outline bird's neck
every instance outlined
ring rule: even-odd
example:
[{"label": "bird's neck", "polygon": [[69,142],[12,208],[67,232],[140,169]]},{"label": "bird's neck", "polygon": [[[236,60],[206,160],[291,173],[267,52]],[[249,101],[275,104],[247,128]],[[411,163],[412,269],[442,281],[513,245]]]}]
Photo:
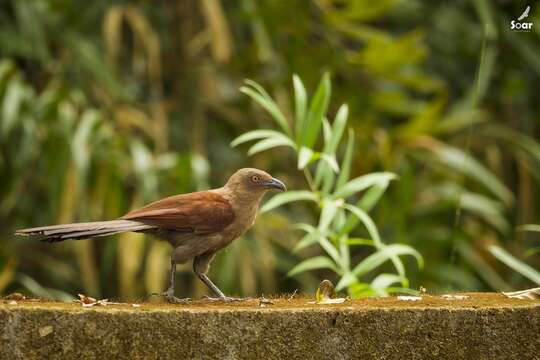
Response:
[{"label": "bird's neck", "polygon": [[231,205],[237,216],[240,214],[244,214],[251,217],[251,214],[257,212],[261,200],[264,195],[264,191],[255,191],[251,192],[247,191],[236,191],[226,186],[215,190],[217,192],[230,202]]}]

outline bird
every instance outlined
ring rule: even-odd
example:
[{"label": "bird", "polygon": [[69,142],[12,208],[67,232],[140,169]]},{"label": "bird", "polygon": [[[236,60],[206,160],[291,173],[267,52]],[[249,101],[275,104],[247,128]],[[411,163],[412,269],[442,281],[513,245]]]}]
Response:
[{"label": "bird", "polygon": [[193,258],[193,270],[197,277],[218,297],[207,297],[212,300],[233,301],[240,299],[226,296],[207,276],[210,265],[216,253],[247,232],[254,224],[261,199],[270,190],[286,191],[285,184],[264,171],[253,168],[243,168],[238,170],[231,176],[223,187],[215,189],[170,196],[134,210],[116,220],[64,224],[23,229],[15,231],[16,235],[36,236],[40,240],[52,243],[68,240],[80,240],[127,232],[138,232],[152,235],[160,239],[168,241],[172,246],[170,266],[169,286],[163,294],[168,301],[174,303],[187,303],[190,299],[175,298],[175,284],[176,264],[184,263]]}]

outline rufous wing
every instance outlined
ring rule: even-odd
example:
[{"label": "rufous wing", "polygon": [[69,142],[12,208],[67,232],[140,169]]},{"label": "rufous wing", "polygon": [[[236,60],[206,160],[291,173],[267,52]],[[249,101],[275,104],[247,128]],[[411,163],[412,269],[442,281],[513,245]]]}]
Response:
[{"label": "rufous wing", "polygon": [[204,234],[219,232],[233,222],[235,218],[235,214],[229,202],[222,196],[217,193],[210,191],[201,191],[192,193],[173,196],[162,199],[128,213],[121,219],[134,220],[166,229]]}]

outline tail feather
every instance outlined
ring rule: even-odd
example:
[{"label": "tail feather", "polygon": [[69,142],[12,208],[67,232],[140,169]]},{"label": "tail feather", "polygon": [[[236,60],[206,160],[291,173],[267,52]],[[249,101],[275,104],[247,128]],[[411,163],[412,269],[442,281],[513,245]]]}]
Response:
[{"label": "tail feather", "polygon": [[17,230],[14,234],[19,235],[27,235],[38,236],[41,241],[53,242],[57,242],[71,239],[75,240],[101,236],[105,236],[123,232],[136,231],[140,231],[154,228],[155,226],[149,225],[136,221],[119,219],[119,220],[66,224],[40,227]]}]

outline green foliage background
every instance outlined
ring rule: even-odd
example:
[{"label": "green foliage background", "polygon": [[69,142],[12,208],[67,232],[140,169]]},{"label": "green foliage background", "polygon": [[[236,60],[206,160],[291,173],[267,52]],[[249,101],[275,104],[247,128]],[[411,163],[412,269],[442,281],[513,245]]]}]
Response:
[{"label": "green foliage background", "polygon": [[[328,113],[332,119],[342,103],[349,105],[349,123],[356,137],[351,177],[388,170],[398,175],[371,214],[385,242],[411,245],[423,255],[426,265],[419,272],[411,259],[408,274],[411,287],[425,286],[429,291],[466,290],[501,290],[532,285],[535,277],[523,277],[495,258],[501,251],[539,269],[538,233],[516,231],[517,225],[540,222],[538,207],[540,174],[540,116],[538,103],[540,66],[540,8],[533,6],[528,20],[535,24],[531,32],[511,32],[508,23],[523,12],[522,5],[507,1],[416,1],[380,0],[254,1],[185,0],[161,1],[4,0],[0,5],[0,276],[0,293],[21,291],[40,296],[69,298],[78,292],[105,297],[137,297],[165,289],[169,246],[136,233],[90,241],[68,242],[53,246],[12,236],[15,228],[66,222],[116,218],[132,208],[166,195],[220,186],[237,167],[251,166],[266,169],[294,189],[306,189],[304,175],[296,170],[296,159],[285,148],[247,158],[243,146],[231,149],[230,142],[245,131],[270,127],[268,115],[238,90],[245,78],[254,79],[268,90],[289,119],[294,119],[291,76],[296,73],[312,91],[325,71],[331,72],[333,93]],[[320,255],[320,249],[306,249],[297,254],[290,251],[303,235],[291,226],[292,222],[312,222],[316,213],[310,204],[297,203],[260,215],[254,230],[219,255],[210,274],[226,292],[250,295],[299,290],[313,291],[320,278],[334,276],[324,271],[285,276],[302,259]],[[190,273],[190,264],[179,269],[180,295],[198,297],[206,291]],[[368,255],[361,248],[350,255],[357,261]]]}]

